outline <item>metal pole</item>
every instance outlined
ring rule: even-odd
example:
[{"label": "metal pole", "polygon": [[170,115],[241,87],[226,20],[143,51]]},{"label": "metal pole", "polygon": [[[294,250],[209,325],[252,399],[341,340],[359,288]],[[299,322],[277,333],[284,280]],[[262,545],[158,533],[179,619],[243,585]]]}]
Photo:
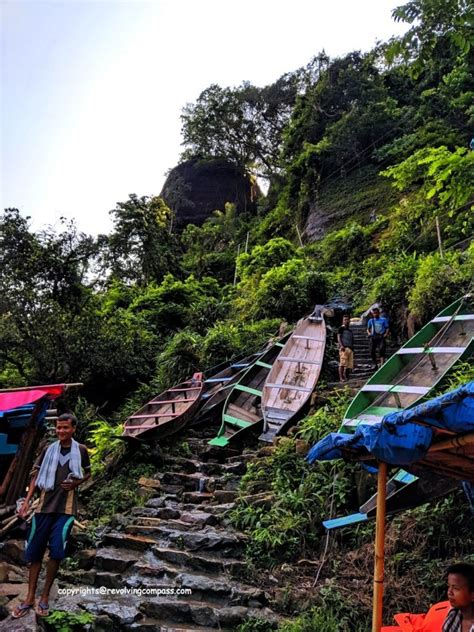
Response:
[{"label": "metal pole", "polygon": [[249,235],[249,231],[248,231],[246,236],[245,249],[245,253],[249,252],[248,251]]},{"label": "metal pole", "polygon": [[382,626],[383,612],[384,567],[385,532],[386,502],[387,464],[379,461],[378,468],[377,500],[376,515],[375,558],[374,568],[373,591],[373,607],[372,632],[380,632]]}]

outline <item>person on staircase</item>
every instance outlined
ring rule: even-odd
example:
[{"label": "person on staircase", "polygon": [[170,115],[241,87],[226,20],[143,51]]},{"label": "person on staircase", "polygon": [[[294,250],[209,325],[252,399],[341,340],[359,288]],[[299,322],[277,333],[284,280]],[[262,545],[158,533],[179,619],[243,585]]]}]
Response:
[{"label": "person on staircase", "polygon": [[28,591],[24,602],[17,606],[12,613],[12,618],[20,618],[27,615],[35,606],[35,594],[45,552],[48,545],[50,554],[46,569],[46,575],[43,590],[35,611],[38,616],[45,617],[49,615],[49,594],[60,565],[61,560],[65,558],[67,542],[74,523],[74,516],[77,512],[77,487],[90,478],[90,462],[87,448],[73,439],[77,423],[76,417],[69,412],[59,416],[56,421],[56,435],[58,440],[49,446],[45,447],[33,466],[32,475],[27,495],[19,510],[19,515],[24,518],[28,513],[30,502],[36,488],[41,490],[39,504],[32,518],[28,539],[25,550],[25,560],[30,563],[28,586]]},{"label": "person on staircase", "polygon": [[373,368],[378,369],[377,349],[379,350],[380,362],[380,367],[385,362],[386,350],[386,339],[389,334],[389,324],[387,319],[380,314],[380,310],[378,307],[374,307],[372,311],[372,318],[369,319],[367,326],[367,331],[370,341],[370,352],[373,363]]},{"label": "person on staircase", "polygon": [[354,334],[350,327],[350,316],[346,313],[343,317],[342,325],[338,330],[337,337],[339,348],[339,376],[340,382],[345,382],[349,380],[351,372],[354,366]]}]

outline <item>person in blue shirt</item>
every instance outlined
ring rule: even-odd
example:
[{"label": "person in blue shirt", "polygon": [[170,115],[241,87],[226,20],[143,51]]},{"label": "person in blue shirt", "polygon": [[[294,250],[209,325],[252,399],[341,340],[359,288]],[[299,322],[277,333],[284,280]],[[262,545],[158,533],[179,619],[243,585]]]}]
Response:
[{"label": "person in blue shirt", "polygon": [[378,369],[377,350],[379,350],[380,361],[380,365],[384,364],[386,352],[386,339],[389,334],[389,326],[387,318],[381,316],[379,308],[374,308],[372,311],[372,318],[369,319],[367,326],[367,333],[370,339],[370,352],[374,365],[374,369]]}]

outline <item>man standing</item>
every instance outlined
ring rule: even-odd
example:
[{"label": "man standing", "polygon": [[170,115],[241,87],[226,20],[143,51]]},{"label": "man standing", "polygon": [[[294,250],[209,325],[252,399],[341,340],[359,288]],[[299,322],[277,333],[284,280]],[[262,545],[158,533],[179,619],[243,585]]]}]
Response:
[{"label": "man standing", "polygon": [[343,318],[342,325],[338,330],[337,336],[339,347],[339,377],[341,382],[347,381],[354,366],[354,336],[352,331],[350,328],[350,319],[349,315],[344,315]]},{"label": "man standing", "polygon": [[48,545],[51,551],[46,570],[45,584],[35,612],[40,616],[45,618],[49,613],[49,594],[61,561],[66,555],[66,546],[74,521],[74,517],[77,512],[77,489],[79,485],[90,478],[90,463],[87,448],[73,439],[77,423],[76,417],[68,412],[59,416],[56,422],[56,433],[58,440],[43,450],[33,467],[33,472],[27,495],[19,511],[20,517],[25,517],[28,511],[30,501],[36,488],[41,490],[40,501],[32,520],[28,540],[25,551],[25,560],[30,563],[28,591],[25,601],[12,612],[13,618],[22,618],[34,607],[36,590],[44,554]]},{"label": "man standing", "polygon": [[380,311],[377,307],[372,310],[372,318],[368,320],[367,333],[370,339],[370,351],[374,369],[378,369],[377,348],[379,348],[380,362],[380,366],[382,366],[385,360],[386,350],[386,339],[389,333],[389,327],[388,320],[380,315]]}]

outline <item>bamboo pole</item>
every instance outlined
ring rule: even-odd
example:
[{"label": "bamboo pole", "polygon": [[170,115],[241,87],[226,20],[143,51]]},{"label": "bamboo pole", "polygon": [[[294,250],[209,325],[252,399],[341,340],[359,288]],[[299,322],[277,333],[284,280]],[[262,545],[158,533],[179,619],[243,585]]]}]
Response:
[{"label": "bamboo pole", "polygon": [[373,591],[373,607],[372,632],[380,632],[382,626],[383,608],[384,566],[385,538],[386,493],[387,473],[387,464],[383,462],[378,462],[378,469],[377,500],[376,517],[375,555],[374,568]]},{"label": "bamboo pole", "polygon": [[466,447],[469,445],[474,445],[474,433],[470,433],[465,435],[457,436],[451,439],[444,440],[434,444],[429,448],[428,453],[430,453],[441,450]]}]

